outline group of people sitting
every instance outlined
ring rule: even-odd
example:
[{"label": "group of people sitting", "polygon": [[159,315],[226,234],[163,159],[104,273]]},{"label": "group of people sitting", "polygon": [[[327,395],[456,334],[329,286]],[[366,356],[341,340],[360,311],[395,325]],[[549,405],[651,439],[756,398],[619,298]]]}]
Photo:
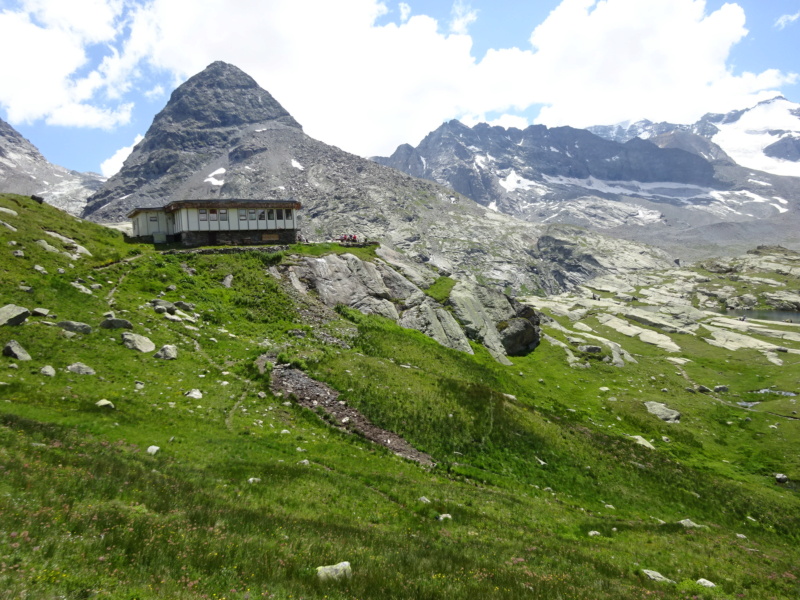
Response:
[{"label": "group of people sitting", "polygon": [[336,241],[341,242],[349,242],[353,243],[358,241],[357,235],[351,234],[341,234],[336,240]]}]

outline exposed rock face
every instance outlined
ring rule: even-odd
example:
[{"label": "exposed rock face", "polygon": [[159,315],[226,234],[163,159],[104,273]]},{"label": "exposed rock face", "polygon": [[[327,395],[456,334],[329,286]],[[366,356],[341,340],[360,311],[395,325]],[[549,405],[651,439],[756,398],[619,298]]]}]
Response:
[{"label": "exposed rock face", "polygon": [[60,321],[56,325],[66,331],[73,332],[71,333],[91,334],[92,330],[91,326],[85,323],[66,320],[68,321]]},{"label": "exposed rock face", "polygon": [[94,173],[81,173],[51,164],[41,154],[39,150],[4,120],[0,119],[0,185],[4,192],[26,195],[37,195],[44,198],[46,202],[74,215],[80,215],[85,206],[87,198],[101,187],[105,179]]},{"label": "exposed rock face", "polygon": [[446,346],[471,354],[473,351],[457,322],[447,310],[436,302],[428,298],[417,305],[405,311],[398,322],[401,326],[421,331]]},{"label": "exposed rock face", "polygon": [[538,317],[534,311],[517,303],[499,291],[467,281],[462,281],[454,286],[449,299],[454,314],[463,327],[469,337],[485,345],[495,358],[501,362],[510,364],[505,354],[516,355],[523,354],[533,349],[539,343]]}]

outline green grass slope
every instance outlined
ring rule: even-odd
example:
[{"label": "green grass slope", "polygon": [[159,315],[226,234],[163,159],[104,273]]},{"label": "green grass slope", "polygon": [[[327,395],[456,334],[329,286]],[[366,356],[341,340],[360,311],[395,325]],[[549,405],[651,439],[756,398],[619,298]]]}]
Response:
[{"label": "green grass slope", "polygon": [[[620,369],[593,359],[589,371],[570,369],[561,349],[546,344],[505,368],[476,345],[474,357],[445,348],[419,333],[342,307],[335,314],[298,297],[269,271],[287,256],[254,252],[226,255],[160,255],[149,246],[126,244],[118,234],[19,196],[0,195],[0,219],[15,229],[0,224],[0,303],[50,309],[48,317],[31,317],[24,325],[0,327],[0,345],[16,339],[32,356],[31,362],[0,357],[0,598],[251,599],[343,598],[418,599],[448,598],[631,599],[660,598],[795,598],[800,596],[800,510],[797,421],[787,419],[771,431],[775,416],[763,411],[745,412],[698,394],[682,393],[684,377],[649,346],[623,340],[639,362]],[[297,365],[341,392],[341,399],[434,457],[438,466],[429,470],[329,425],[315,413],[269,391],[269,367],[262,373],[256,363],[263,354]],[[798,370],[771,368],[757,356],[729,358],[697,344],[692,377],[722,379],[743,393],[755,383],[797,387]],[[177,345],[179,358],[167,362],[123,346],[120,331],[97,328],[109,309],[155,343]],[[157,296],[196,304],[197,319],[172,322],[146,303]],[[663,388],[671,389],[669,401],[685,415],[680,424],[668,425],[645,412],[642,401],[664,398]],[[70,237],[93,253],[77,260],[42,248],[39,238],[59,247],[45,229]],[[349,560],[352,579],[320,583],[315,567]],[[78,320],[94,327],[91,334],[68,335],[52,322]],[[96,375],[77,375],[65,369],[77,361],[91,366]],[[633,443],[631,433],[656,440],[656,451]],[[643,570],[656,570],[676,583],[652,582]],[[86,295],[71,284],[77,279],[99,287]],[[787,472],[791,483],[778,487],[772,473]],[[688,518],[704,527],[687,529],[676,522]],[[114,402],[114,411],[95,406],[101,398]],[[46,364],[56,369],[54,378],[40,374]],[[697,585],[699,577],[715,582],[715,589]],[[200,400],[184,395],[192,388],[203,392]]]}]

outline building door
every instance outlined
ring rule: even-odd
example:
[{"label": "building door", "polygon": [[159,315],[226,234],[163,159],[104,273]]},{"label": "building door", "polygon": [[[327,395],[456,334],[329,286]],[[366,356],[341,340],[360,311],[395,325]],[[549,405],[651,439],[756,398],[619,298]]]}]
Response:
[{"label": "building door", "polygon": [[217,232],[215,231],[209,231],[208,234],[208,241],[209,245],[216,245],[217,243]]}]

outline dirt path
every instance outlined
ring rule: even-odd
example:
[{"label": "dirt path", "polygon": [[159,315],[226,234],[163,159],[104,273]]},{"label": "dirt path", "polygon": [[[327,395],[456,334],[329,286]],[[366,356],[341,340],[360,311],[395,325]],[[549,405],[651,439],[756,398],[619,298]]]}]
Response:
[{"label": "dirt path", "polygon": [[371,423],[365,416],[355,409],[338,400],[339,393],[325,384],[312,379],[302,371],[285,365],[276,365],[271,374],[271,388],[274,393],[293,394],[301,406],[314,410],[320,408],[330,416],[335,426],[361,434],[367,439],[389,449],[399,456],[419,463],[425,466],[433,466],[435,463],[431,456],[416,449],[401,437],[394,433],[380,428]]}]

